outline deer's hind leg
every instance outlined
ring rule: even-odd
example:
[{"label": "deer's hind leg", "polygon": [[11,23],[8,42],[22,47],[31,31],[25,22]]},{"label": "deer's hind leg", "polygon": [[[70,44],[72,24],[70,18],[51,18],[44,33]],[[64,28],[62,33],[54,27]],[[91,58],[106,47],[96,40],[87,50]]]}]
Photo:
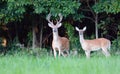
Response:
[{"label": "deer's hind leg", "polygon": [[108,48],[102,48],[102,49],[103,54],[107,57],[111,55],[110,54],[107,49]]},{"label": "deer's hind leg", "polygon": [[61,51],[62,56],[66,57],[67,56],[69,55],[69,51]]},{"label": "deer's hind leg", "polygon": [[61,52],[62,56],[64,56],[65,58],[64,52]]},{"label": "deer's hind leg", "polygon": [[67,55],[69,55],[69,50],[66,51]]}]

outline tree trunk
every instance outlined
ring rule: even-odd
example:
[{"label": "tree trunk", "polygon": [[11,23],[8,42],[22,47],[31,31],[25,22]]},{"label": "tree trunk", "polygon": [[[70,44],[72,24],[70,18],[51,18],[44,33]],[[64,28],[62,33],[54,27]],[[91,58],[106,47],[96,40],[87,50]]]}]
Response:
[{"label": "tree trunk", "polygon": [[33,37],[32,42],[33,40],[32,45],[32,49],[34,50],[36,46],[35,42],[36,44],[36,35],[35,31],[35,27],[34,25],[32,29],[33,35]]},{"label": "tree trunk", "polygon": [[40,48],[42,48],[42,41],[43,29],[43,25],[41,23],[40,32]]},{"label": "tree trunk", "polygon": [[[96,40],[98,37],[98,25],[97,27],[98,23],[98,15],[99,14],[95,13],[95,30]],[[97,0],[95,0],[95,5],[97,2]]]},{"label": "tree trunk", "polygon": [[95,30],[96,40],[98,37],[98,25],[97,27],[98,23],[98,14],[96,12],[95,21]]},{"label": "tree trunk", "polygon": [[[94,12],[89,3],[90,3],[89,0],[87,0],[87,5],[92,14],[94,18],[95,19],[92,19],[88,17],[87,18],[91,20],[95,23],[95,34],[97,40],[98,37],[98,26],[97,28],[98,22],[98,14],[95,12]],[[94,4],[98,3],[97,2],[97,0],[94,0]]]}]

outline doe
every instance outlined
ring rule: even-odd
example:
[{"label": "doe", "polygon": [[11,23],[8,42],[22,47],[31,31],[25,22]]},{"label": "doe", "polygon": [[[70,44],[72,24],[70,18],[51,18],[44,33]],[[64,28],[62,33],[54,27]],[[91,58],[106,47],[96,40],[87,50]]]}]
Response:
[{"label": "doe", "polygon": [[82,28],[84,29],[79,29],[77,26],[76,29],[79,33],[80,45],[81,43],[82,48],[85,52],[87,58],[90,58],[90,53],[91,51],[95,51],[101,49],[102,49],[103,54],[107,57],[108,56],[110,56],[110,52],[109,54],[108,49],[110,49],[111,44],[110,40],[109,40],[105,38],[101,38],[90,40],[85,40],[83,34],[86,29],[86,27]]}]

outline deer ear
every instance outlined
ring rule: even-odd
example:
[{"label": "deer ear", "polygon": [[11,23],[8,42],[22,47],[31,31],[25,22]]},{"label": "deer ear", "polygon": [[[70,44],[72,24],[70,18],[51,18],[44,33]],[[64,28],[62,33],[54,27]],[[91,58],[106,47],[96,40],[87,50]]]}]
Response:
[{"label": "deer ear", "polygon": [[57,25],[58,28],[62,26],[62,23],[60,23],[58,24]]},{"label": "deer ear", "polygon": [[54,26],[50,23],[48,23],[48,26],[52,28]]},{"label": "deer ear", "polygon": [[83,29],[84,32],[86,29],[86,25]]},{"label": "deer ear", "polygon": [[79,31],[79,28],[77,27],[74,28],[78,31]]}]

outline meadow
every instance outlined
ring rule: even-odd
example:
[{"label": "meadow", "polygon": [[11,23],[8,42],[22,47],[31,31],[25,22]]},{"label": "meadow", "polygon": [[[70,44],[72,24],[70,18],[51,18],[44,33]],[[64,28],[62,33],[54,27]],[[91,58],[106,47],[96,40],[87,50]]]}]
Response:
[{"label": "meadow", "polygon": [[119,74],[120,72],[120,56],[112,56],[107,58],[103,56],[93,56],[89,59],[85,59],[87,58],[85,56],[77,57],[57,57],[56,59],[52,56],[36,57],[37,56],[25,55],[7,55],[5,56],[1,56],[0,59],[0,74]]}]

